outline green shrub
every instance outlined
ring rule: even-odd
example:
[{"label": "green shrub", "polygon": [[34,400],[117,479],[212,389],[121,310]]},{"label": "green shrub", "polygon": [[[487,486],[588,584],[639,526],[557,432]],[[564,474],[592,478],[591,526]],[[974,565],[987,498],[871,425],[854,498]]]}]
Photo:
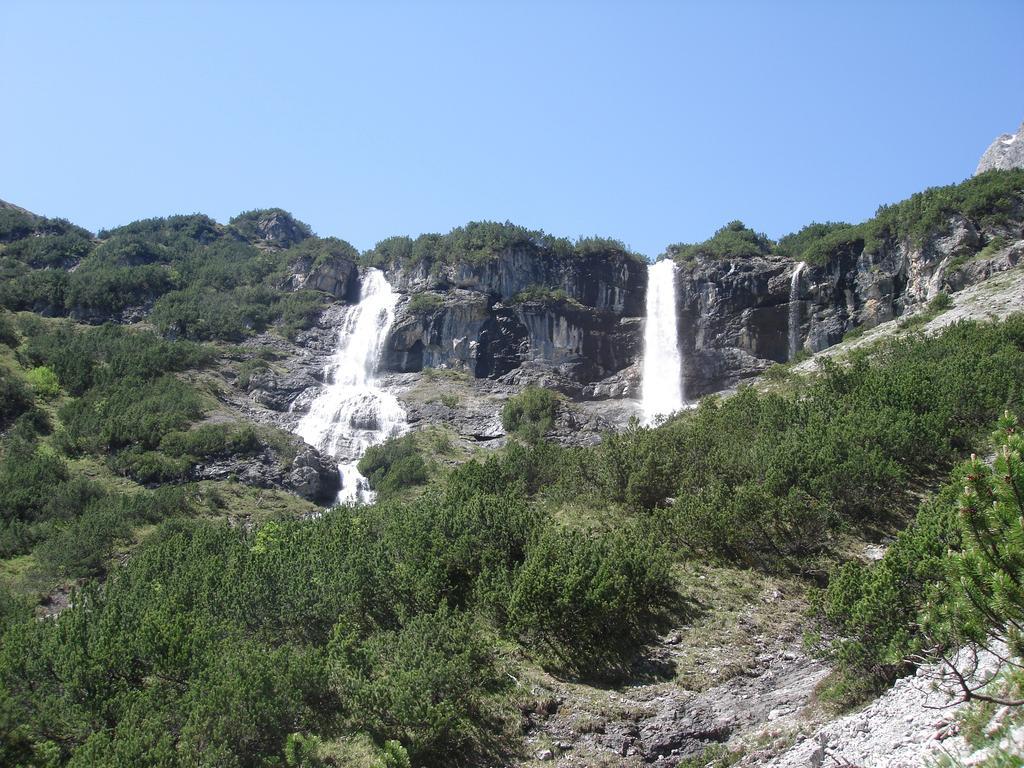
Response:
[{"label": "green shrub", "polygon": [[745,259],[769,254],[772,249],[772,241],[765,235],[748,228],[740,221],[732,221],[716,231],[711,238],[701,243],[689,244],[680,243],[671,245],[666,248],[666,254],[680,264],[692,263],[699,259],[715,261],[730,259]]},{"label": "green shrub", "polygon": [[928,311],[932,312],[937,314],[953,306],[953,300],[946,292],[939,292],[930,300],[927,306]]},{"label": "green shrub", "polygon": [[840,676],[832,685],[850,687],[851,681],[859,681],[845,697],[856,698],[879,690],[909,668],[912,657],[925,651],[931,640],[921,633],[919,616],[928,604],[938,598],[948,568],[948,550],[960,548],[961,534],[955,509],[958,481],[954,480],[934,499],[923,503],[911,525],[901,532],[880,561],[873,564],[848,562],[831,575],[827,589],[817,595],[814,601],[816,613],[837,636],[827,647],[827,655],[836,665]]},{"label": "green shrub", "polygon": [[201,458],[220,456],[250,455],[259,451],[262,447],[255,431],[252,426],[238,426],[231,424],[206,424],[187,431],[171,432],[163,436],[160,443],[160,450],[168,455],[177,457],[186,456]]},{"label": "green shrub", "polygon": [[189,342],[168,342],[149,332],[140,332],[114,325],[84,329],[66,323],[53,327],[29,328],[27,341],[19,353],[26,365],[51,367],[64,389],[75,395],[80,395],[93,386],[119,382],[127,378],[152,379],[165,373],[203,366],[211,359],[211,351]]},{"label": "green shrub", "polygon": [[40,518],[56,486],[68,479],[68,470],[65,462],[49,448],[34,444],[18,436],[7,438],[3,446],[2,461],[0,461],[0,518],[8,521],[15,520],[33,522]]},{"label": "green shrub", "polygon": [[413,294],[408,305],[408,311],[415,315],[424,315],[432,313],[439,309],[443,304],[443,298],[439,294],[431,292],[421,292]]},{"label": "green shrub", "polygon": [[19,337],[10,313],[0,310],[0,343],[12,348],[18,347],[19,342]]},{"label": "green shrub", "polygon": [[377,741],[398,740],[415,764],[443,765],[450,762],[454,755],[488,752],[495,735],[482,727],[481,717],[490,709],[489,698],[509,688],[509,679],[500,667],[494,651],[494,644],[468,616],[441,607],[437,612],[417,615],[398,630],[381,632],[361,642],[344,623],[335,627],[330,646],[331,681],[356,728],[370,733]]},{"label": "green shrub", "polygon": [[238,373],[236,382],[238,386],[244,389],[248,389],[253,374],[259,371],[272,369],[268,362],[260,358],[252,358],[242,362],[238,368]]},{"label": "green shrub", "polygon": [[26,310],[50,314],[63,314],[67,311],[66,304],[66,296],[70,275],[63,270],[51,269],[43,269],[26,272],[0,281],[0,304],[12,311]]},{"label": "green shrub", "polygon": [[540,646],[557,666],[591,672],[602,671],[621,661],[622,655],[637,648],[648,635],[657,612],[671,592],[667,557],[640,531],[624,531],[596,539],[578,532],[548,528],[529,549],[526,559],[513,584],[509,606],[509,626],[529,647]]},{"label": "green shrub", "polygon": [[796,232],[782,237],[775,246],[775,252],[781,256],[797,261],[802,261],[814,264],[823,264],[827,259],[828,254],[844,244],[852,244],[855,240],[853,225],[843,222],[812,222]]},{"label": "green shrub", "polygon": [[405,488],[425,483],[429,477],[428,468],[412,434],[390,439],[380,444],[369,447],[358,463],[358,471],[366,477],[372,489],[384,495],[393,494]]},{"label": "green shrub", "polygon": [[0,364],[0,426],[5,425],[29,410],[35,405],[32,391],[23,379],[7,366]]},{"label": "green shrub", "polygon": [[135,447],[120,452],[111,458],[110,467],[120,474],[128,476],[140,483],[148,485],[181,481],[187,478],[193,463],[192,457],[170,456],[158,451],[146,451]]},{"label": "green shrub", "polygon": [[296,219],[288,212],[279,208],[268,208],[245,211],[231,218],[229,222],[242,236],[249,240],[258,242],[270,239],[267,231],[263,229],[263,225],[272,219],[276,219],[283,238],[278,244],[288,246],[313,236],[312,229],[306,224]]},{"label": "green shrub", "polygon": [[105,452],[136,445],[146,450],[155,450],[166,433],[181,429],[201,415],[202,405],[198,394],[189,386],[169,374],[148,382],[132,377],[110,385],[94,388],[81,397],[62,406],[59,413],[65,428],[65,447],[71,451]]},{"label": "green shrub", "polygon": [[48,538],[35,549],[35,555],[41,567],[47,572],[72,578],[97,575],[104,572],[118,542],[126,540],[131,532],[121,509],[105,500],[93,501],[81,514],[58,532]]},{"label": "green shrub", "polygon": [[314,326],[317,319],[326,306],[325,298],[321,294],[311,291],[300,291],[291,293],[286,293],[276,305],[274,311],[279,314],[285,334],[289,338],[294,338],[299,331],[308,329]]},{"label": "green shrub", "polygon": [[94,247],[90,238],[77,234],[64,234],[60,235],[29,237],[15,242],[4,249],[4,256],[14,258],[34,268],[67,268],[89,255]]},{"label": "green shrub", "polygon": [[532,285],[516,294],[513,299],[513,303],[537,302],[549,306],[555,306],[568,304],[577,307],[583,306],[561,288],[553,289],[546,286]]},{"label": "green shrub", "polygon": [[26,374],[26,379],[29,384],[36,395],[45,400],[51,399],[57,396],[60,391],[60,384],[56,375],[50,367],[40,366],[29,370]]},{"label": "green shrub", "polygon": [[0,211],[0,243],[7,243],[27,237],[32,234],[36,227],[38,218],[28,212],[13,208],[2,207]]},{"label": "green shrub", "polygon": [[86,314],[94,314],[105,316],[120,312],[128,307],[145,304],[166,292],[172,286],[170,273],[165,267],[156,265],[125,267],[95,266],[84,264],[67,278],[67,292],[65,303],[69,310],[76,310]]},{"label": "green shrub", "polygon": [[553,427],[558,407],[558,397],[553,391],[538,387],[530,386],[508,399],[502,408],[501,415],[502,426],[507,433],[520,435],[529,441],[538,440]]},{"label": "green shrub", "polygon": [[938,611],[932,623],[940,623],[940,631],[954,633],[957,640],[987,643],[992,629],[1006,637],[1014,652],[1024,646],[1024,532],[1020,521],[1024,520],[1024,499],[1019,491],[1024,485],[1024,444],[1018,419],[1007,412],[1000,421],[994,436],[995,455],[991,464],[974,456],[964,466],[962,492],[957,500],[958,521],[963,531],[963,547],[951,554],[950,578],[952,596]]},{"label": "green shrub", "polygon": [[645,261],[643,256],[628,251],[620,241],[607,238],[587,237],[578,239],[575,244],[564,238],[555,237],[538,230],[530,230],[510,222],[477,221],[455,228],[445,235],[425,234],[413,239],[406,237],[393,237],[378,242],[375,247],[361,256],[361,263],[373,266],[428,264],[435,273],[441,265],[467,264],[471,265],[485,263],[513,250],[530,251],[546,261],[561,262],[625,257],[638,262]]}]

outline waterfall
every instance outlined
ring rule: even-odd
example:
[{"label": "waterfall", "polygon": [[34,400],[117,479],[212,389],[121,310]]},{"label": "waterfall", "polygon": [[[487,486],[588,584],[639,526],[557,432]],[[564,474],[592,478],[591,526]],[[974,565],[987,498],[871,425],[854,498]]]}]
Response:
[{"label": "waterfall", "polygon": [[641,404],[644,424],[654,424],[658,417],[667,415],[682,408],[684,404],[682,380],[682,360],[678,342],[675,287],[675,264],[670,258],[648,265],[648,281],[646,297],[641,393]]},{"label": "waterfall", "polygon": [[800,344],[800,314],[801,306],[799,300],[799,287],[800,275],[806,266],[806,262],[799,262],[795,267],[791,277],[788,311],[788,344],[789,360],[793,359],[797,354]]},{"label": "waterfall", "polygon": [[324,370],[327,384],[312,403],[309,410],[296,427],[296,432],[308,443],[338,459],[342,485],[337,502],[371,502],[374,495],[355,466],[367,448],[406,431],[405,412],[396,398],[381,387],[376,376],[384,342],[394,320],[398,297],[380,270],[368,269],[362,280],[360,301],[346,311],[338,332],[336,349]]}]

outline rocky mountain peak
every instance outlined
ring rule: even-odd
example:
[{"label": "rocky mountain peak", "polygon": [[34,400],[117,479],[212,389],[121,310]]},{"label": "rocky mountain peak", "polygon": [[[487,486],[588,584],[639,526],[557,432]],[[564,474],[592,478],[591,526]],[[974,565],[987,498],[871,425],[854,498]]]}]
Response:
[{"label": "rocky mountain peak", "polygon": [[288,212],[279,208],[249,210],[231,219],[230,223],[241,235],[254,244],[283,248],[287,248],[303,241],[312,236],[312,231],[308,225],[296,219]]},{"label": "rocky mountain peak", "polygon": [[1002,134],[991,144],[982,156],[976,169],[975,175],[991,170],[1010,170],[1016,168],[1024,168],[1024,123],[1022,123],[1016,134]]}]

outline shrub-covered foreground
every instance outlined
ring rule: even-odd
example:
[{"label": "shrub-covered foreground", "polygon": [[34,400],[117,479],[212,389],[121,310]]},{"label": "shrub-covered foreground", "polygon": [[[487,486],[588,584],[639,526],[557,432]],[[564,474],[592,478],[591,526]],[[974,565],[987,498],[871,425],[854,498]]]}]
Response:
[{"label": "shrub-covered foreground", "polygon": [[[448,765],[502,752],[513,712],[500,636],[512,640],[525,634],[559,650],[559,658],[584,663],[642,641],[652,611],[668,590],[666,562],[639,532],[583,541],[559,534],[512,491],[494,460],[458,473],[447,489],[430,492],[412,504],[338,509],[316,521],[270,523],[252,535],[220,525],[192,521],[169,524],[126,567],[112,574],[104,588],[89,587],[74,597],[73,606],[51,622],[8,620],[0,652],[0,731],[5,765],[53,759],[75,765],[153,764],[254,765],[282,757],[291,732],[328,738],[361,731],[381,740],[398,739],[416,764]],[[575,611],[570,635],[563,634],[565,604]]]},{"label": "shrub-covered foreground", "polygon": [[827,648],[841,673],[835,685],[837,695],[853,698],[879,688],[923,658],[950,653],[966,643],[990,647],[996,639],[1006,639],[1017,656],[1024,650],[1024,473],[1024,439],[1018,419],[1007,412],[993,436],[994,452],[989,462],[974,456],[957,467],[948,486],[921,507],[913,523],[899,535],[878,564],[846,563],[818,598],[817,611],[824,624],[839,635]]},{"label": "shrub-covered foreground", "polygon": [[[58,617],[39,622],[15,598],[0,600],[0,763],[18,765],[314,765],[334,760],[343,741],[357,735],[378,745],[381,764],[495,764],[515,743],[515,669],[525,657],[567,675],[608,674],[621,670],[679,602],[671,577],[672,561],[695,557],[821,577],[836,533],[911,512],[915,502],[907,488],[941,477],[973,448],[1005,409],[1017,412],[1024,373],[1024,317],[997,324],[961,324],[934,338],[914,336],[859,353],[846,366],[827,364],[817,376],[780,394],[744,389],[731,398],[711,400],[657,428],[632,427],[592,448],[562,448],[530,435],[493,456],[465,463],[409,501],[399,495],[405,467],[417,467],[411,443],[382,448],[369,461],[397,486],[378,505],[336,509],[315,520],[270,522],[252,531],[186,517],[166,523],[100,586],[89,582]],[[836,577],[822,609],[840,636],[834,652],[853,670],[900,657],[930,641],[917,627],[1017,628],[1018,537],[991,538],[1016,515],[999,477],[1018,475],[998,462],[989,475],[975,461],[962,476],[987,511],[992,500],[1009,505],[975,518],[977,533],[950,528],[949,492],[934,499],[875,570],[849,566]],[[73,564],[93,531],[149,510],[108,494],[92,502],[48,443],[19,426],[7,440],[1,471],[18,471],[16,482],[0,485],[5,520],[64,520],[34,553]],[[81,372],[81,417],[102,420],[65,438],[76,451],[110,452],[146,419],[106,418],[102,399],[89,400],[95,388],[121,385],[103,378],[115,359],[105,354],[101,365],[60,361],[56,346],[39,341],[30,365],[51,367],[66,392]],[[234,437],[211,430],[183,430],[168,419],[138,434],[168,457],[225,447]],[[930,625],[917,615],[946,572],[947,549],[955,551],[966,598],[934,612]],[[519,415],[544,422],[550,403],[534,395]],[[142,381],[157,387],[165,374],[155,371]],[[1019,445],[1008,443],[1011,463],[1019,461]],[[78,410],[59,410],[71,426]],[[164,503],[156,492],[138,502]]]}]

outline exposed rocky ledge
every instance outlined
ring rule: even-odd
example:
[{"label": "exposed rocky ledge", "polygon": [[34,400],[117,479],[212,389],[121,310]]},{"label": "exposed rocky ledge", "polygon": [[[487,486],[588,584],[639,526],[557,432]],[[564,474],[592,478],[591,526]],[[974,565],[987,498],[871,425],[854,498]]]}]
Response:
[{"label": "exposed rocky ledge", "polygon": [[332,459],[323,455],[313,447],[304,444],[297,448],[295,455],[289,462],[272,450],[266,449],[254,456],[242,457],[233,456],[207,461],[194,467],[191,474],[192,480],[235,480],[254,487],[287,490],[311,501],[328,504],[334,500],[338,493],[340,480],[337,468]]},{"label": "exposed rocky ledge", "polygon": [[975,175],[991,170],[1009,170],[1015,168],[1024,168],[1024,122],[1015,134],[1003,134],[994,140],[982,156],[975,171]]}]

